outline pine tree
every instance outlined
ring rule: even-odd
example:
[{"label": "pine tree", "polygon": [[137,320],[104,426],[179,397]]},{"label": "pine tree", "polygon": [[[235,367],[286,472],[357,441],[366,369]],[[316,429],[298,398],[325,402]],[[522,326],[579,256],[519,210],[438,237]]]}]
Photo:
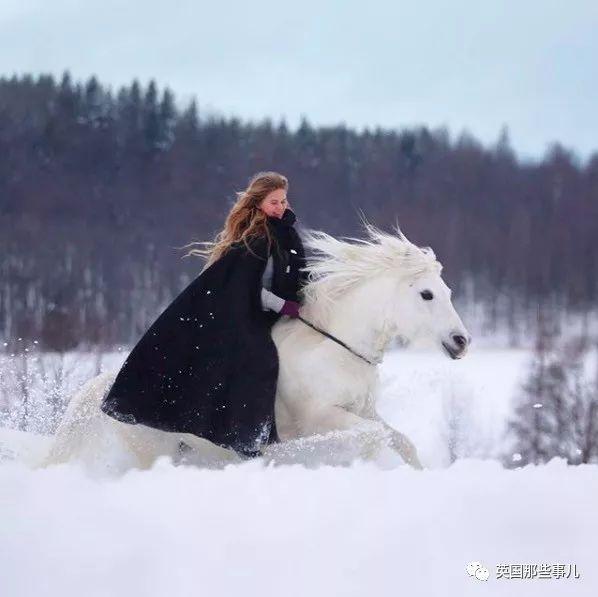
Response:
[{"label": "pine tree", "polygon": [[157,87],[155,81],[151,80],[146,91],[143,101],[143,133],[146,151],[152,154],[160,148],[160,144],[161,130]]},{"label": "pine tree", "polygon": [[85,86],[83,102],[83,116],[86,122],[94,128],[102,126],[106,113],[106,105],[104,102],[104,92],[95,76],[92,76],[88,81]]},{"label": "pine tree", "polygon": [[175,136],[175,126],[177,119],[177,111],[175,106],[174,97],[172,93],[169,89],[165,89],[159,106],[158,131],[157,147],[162,150],[168,150],[173,144]]},{"label": "pine tree", "polygon": [[142,143],[143,117],[142,94],[140,85],[138,81],[134,80],[129,89],[125,88],[121,88],[118,93],[117,100],[118,105],[117,109],[119,124],[120,124],[117,137],[119,146],[124,152],[129,152],[135,154],[141,150]]}]

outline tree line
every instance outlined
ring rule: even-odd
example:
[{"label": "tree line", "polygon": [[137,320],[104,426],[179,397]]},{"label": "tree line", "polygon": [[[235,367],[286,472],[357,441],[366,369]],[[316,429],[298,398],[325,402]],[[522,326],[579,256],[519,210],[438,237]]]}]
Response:
[{"label": "tree line", "polygon": [[453,140],[446,129],[421,127],[392,130],[376,127],[358,131],[344,125],[313,127],[305,117],[294,131],[282,121],[247,122],[200,111],[196,99],[181,107],[170,89],[160,90],[153,79],[145,86],[135,81],[114,91],[94,77],[76,83],[67,70],[58,81],[50,75],[0,77],[0,338],[37,338],[43,347],[66,350],[81,343],[109,345],[133,342],[168,303],[202,268],[197,258],[182,259],[181,246],[193,240],[209,240],[219,231],[236,194],[258,170],[278,170],[290,179],[289,198],[302,226],[321,229],[335,235],[360,235],[359,211],[375,224],[389,230],[396,221],[414,242],[432,246],[445,267],[445,278],[461,300],[486,304],[491,321],[518,326],[517,314],[532,313],[538,304],[586,313],[596,302],[598,215],[598,152],[583,164],[573,152],[556,143],[538,161],[521,161],[511,148],[506,127],[493,146],[485,147],[466,131]]}]

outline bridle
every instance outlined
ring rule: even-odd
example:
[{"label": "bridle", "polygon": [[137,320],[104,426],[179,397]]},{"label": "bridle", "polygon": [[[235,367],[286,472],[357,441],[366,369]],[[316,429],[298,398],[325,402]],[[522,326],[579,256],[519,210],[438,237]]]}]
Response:
[{"label": "bridle", "polygon": [[298,318],[304,323],[313,329],[317,331],[346,349],[353,354],[363,360],[369,364],[373,366],[379,364],[379,362],[373,361],[354,350],[344,342],[336,337],[308,321],[299,315]]}]

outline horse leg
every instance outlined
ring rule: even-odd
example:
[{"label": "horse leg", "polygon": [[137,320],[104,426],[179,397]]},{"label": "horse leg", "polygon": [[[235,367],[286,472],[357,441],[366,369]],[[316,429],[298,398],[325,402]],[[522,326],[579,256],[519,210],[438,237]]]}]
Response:
[{"label": "horse leg", "polygon": [[384,429],[388,432],[390,439],[390,445],[393,450],[399,454],[404,461],[415,469],[422,471],[423,467],[419,459],[416,447],[407,436],[395,429],[387,423],[376,413],[373,419],[383,425]]},{"label": "horse leg", "polygon": [[299,422],[301,436],[305,437],[313,435],[326,435],[336,432],[355,431],[354,438],[359,448],[361,457],[365,459],[371,459],[375,457],[383,445],[390,440],[389,433],[381,422],[359,416],[339,406],[327,406],[308,413],[304,413],[304,419]]},{"label": "horse leg", "polygon": [[172,432],[171,435],[176,438],[178,448],[181,452],[181,460],[200,466],[206,466],[212,468],[221,468],[231,463],[236,463],[243,460],[232,450],[221,447],[205,439],[190,433],[180,433]]}]

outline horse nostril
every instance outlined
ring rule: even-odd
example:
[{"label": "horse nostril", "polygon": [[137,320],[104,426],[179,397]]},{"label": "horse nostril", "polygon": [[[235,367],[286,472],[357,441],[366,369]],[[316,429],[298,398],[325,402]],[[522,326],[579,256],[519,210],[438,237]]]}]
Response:
[{"label": "horse nostril", "polygon": [[467,339],[462,335],[456,334],[452,336],[452,338],[455,344],[460,348],[464,348],[467,343]]}]

